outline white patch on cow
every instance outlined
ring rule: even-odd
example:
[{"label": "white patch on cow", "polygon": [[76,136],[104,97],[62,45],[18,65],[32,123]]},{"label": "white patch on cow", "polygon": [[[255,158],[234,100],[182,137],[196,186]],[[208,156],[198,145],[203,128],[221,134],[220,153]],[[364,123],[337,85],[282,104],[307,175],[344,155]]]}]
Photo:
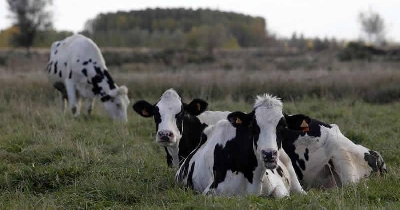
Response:
[{"label": "white patch on cow", "polygon": [[[257,96],[257,98],[254,106],[255,112],[255,116],[257,124],[260,128],[260,132],[258,141],[255,149],[257,152],[257,156],[261,164],[263,161],[262,155],[262,151],[278,151],[278,146],[276,140],[276,128],[281,118],[284,117],[282,111],[283,105],[279,98],[266,94],[261,96]],[[279,152],[277,158],[279,160]]]},{"label": "white patch on cow", "polygon": [[227,117],[231,112],[229,111],[206,111],[201,114],[197,116],[201,123],[203,123],[208,125],[212,125],[216,123],[220,120],[222,119],[226,119]]},{"label": "white patch on cow", "polygon": [[[164,131],[169,131],[173,133],[173,137],[170,138],[170,142],[166,146],[178,148],[179,142],[182,136],[177,126],[176,121],[176,115],[182,111],[182,102],[180,97],[175,90],[169,89],[163,93],[159,101],[156,105],[158,108],[161,119],[161,123],[159,125],[157,132]],[[156,135],[156,142],[162,142],[159,136],[160,135]]]},{"label": "white patch on cow", "polygon": [[219,184],[217,189],[207,190],[203,191],[203,194],[213,195],[234,196],[244,196],[248,194],[259,195],[261,194],[262,186],[260,185],[249,185],[245,182],[241,181],[245,179],[246,179],[242,173],[237,173],[239,174],[234,173],[231,171],[227,171],[225,181]]},{"label": "white patch on cow", "polygon": [[273,170],[267,170],[268,175],[264,175],[262,182],[262,194],[266,196],[272,195],[276,198],[280,198],[285,197],[290,195],[288,188],[289,189],[290,187],[290,183],[286,182],[288,181],[288,177],[287,177],[289,173],[280,161],[278,161],[278,165],[282,166],[284,177],[280,177],[280,176],[276,170],[274,168],[274,172],[271,171]]},{"label": "white patch on cow", "polygon": [[81,97],[85,99],[85,104],[88,115],[92,109],[92,108],[95,97],[111,96],[111,99],[102,104],[104,104],[106,110],[113,119],[126,122],[127,120],[127,108],[129,104],[129,100],[127,96],[127,88],[124,86],[118,87],[115,83],[115,89],[111,89],[105,78],[97,84],[101,89],[100,93],[94,93],[92,80],[97,74],[95,67],[103,73],[107,70],[104,59],[99,48],[91,39],[79,34],[75,34],[69,37],[68,37],[63,40],[54,42],[51,46],[49,63],[48,64],[48,74],[49,80],[52,84],[57,83],[62,83],[65,87],[65,91],[68,96],[68,100],[70,108],[73,112],[74,116],[78,116],[80,111],[80,102],[77,95],[76,90]]}]

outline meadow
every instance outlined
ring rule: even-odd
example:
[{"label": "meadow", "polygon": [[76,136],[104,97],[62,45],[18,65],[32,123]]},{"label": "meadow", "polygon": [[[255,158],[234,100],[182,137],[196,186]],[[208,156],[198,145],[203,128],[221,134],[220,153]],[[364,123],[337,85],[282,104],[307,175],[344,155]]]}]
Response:
[{"label": "meadow", "polygon": [[[114,123],[108,118],[100,102],[96,101],[93,116],[73,118],[70,113],[62,114],[60,96],[47,81],[45,70],[15,71],[8,69],[0,71],[0,209],[225,209],[400,209],[400,144],[399,140],[400,134],[400,73],[398,69],[380,64],[362,64],[354,66],[349,65],[341,70],[322,69],[281,71],[277,70],[258,70],[246,71],[242,69],[193,70],[187,69],[160,71],[128,71],[123,67],[112,73],[116,82],[128,86],[131,100],[127,124]],[[355,142],[380,152],[387,163],[389,173],[383,177],[370,177],[354,185],[326,190],[311,189],[306,196],[296,195],[278,200],[267,197],[250,196],[242,197],[209,197],[176,185],[174,181],[175,170],[167,167],[164,149],[154,142],[155,127],[153,120],[139,117],[131,108],[134,101],[141,99],[156,102],[161,93],[171,86],[182,94],[184,101],[188,102],[195,97],[207,99],[210,110],[250,111],[256,94],[270,92],[283,98],[285,110],[289,113],[303,113],[325,122],[338,124],[344,134]]]}]

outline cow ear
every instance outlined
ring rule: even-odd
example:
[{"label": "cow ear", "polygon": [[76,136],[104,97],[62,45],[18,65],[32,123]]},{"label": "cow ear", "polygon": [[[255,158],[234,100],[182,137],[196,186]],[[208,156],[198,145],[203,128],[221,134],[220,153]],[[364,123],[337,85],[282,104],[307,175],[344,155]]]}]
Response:
[{"label": "cow ear", "polygon": [[289,115],[284,111],[282,111],[282,115],[283,114],[285,119],[289,117]]},{"label": "cow ear", "polygon": [[152,117],[153,115],[154,106],[149,103],[148,102],[144,100],[139,100],[141,101],[137,101],[134,105],[133,103],[133,110],[137,113],[143,117]]},{"label": "cow ear", "polygon": [[230,113],[227,117],[228,121],[235,127],[239,127],[248,126],[249,124],[249,115],[251,114],[246,114],[242,112],[237,111]]},{"label": "cow ear", "polygon": [[285,118],[289,128],[295,130],[301,130],[305,132],[309,131],[309,125],[311,121],[311,120],[308,116],[301,114],[297,114],[295,115],[285,116]]},{"label": "cow ear", "polygon": [[208,103],[205,101],[201,99],[193,99],[188,105],[184,104],[184,109],[190,114],[194,116],[196,116],[202,113],[207,109]]}]

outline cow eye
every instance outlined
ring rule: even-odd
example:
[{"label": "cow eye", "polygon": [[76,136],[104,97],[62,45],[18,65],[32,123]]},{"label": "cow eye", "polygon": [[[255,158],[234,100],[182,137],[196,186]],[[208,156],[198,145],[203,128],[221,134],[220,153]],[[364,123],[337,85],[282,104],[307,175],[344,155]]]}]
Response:
[{"label": "cow eye", "polygon": [[120,108],[121,106],[122,105],[118,103],[117,105],[116,103],[117,108]]},{"label": "cow eye", "polygon": [[283,117],[279,122],[277,128],[281,130],[287,129],[288,127],[288,126],[285,119]]}]

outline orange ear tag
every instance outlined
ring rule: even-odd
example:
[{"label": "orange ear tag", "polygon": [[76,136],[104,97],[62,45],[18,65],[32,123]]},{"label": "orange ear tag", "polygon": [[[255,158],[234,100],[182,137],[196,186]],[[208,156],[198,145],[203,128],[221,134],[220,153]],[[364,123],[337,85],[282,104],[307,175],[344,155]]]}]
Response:
[{"label": "orange ear tag", "polygon": [[241,118],[237,118],[235,123],[237,124],[241,124],[243,122],[239,119]]},{"label": "orange ear tag", "polygon": [[300,126],[300,129],[301,127],[302,131],[307,132],[309,131],[309,127],[308,123],[304,120],[303,120]]}]

